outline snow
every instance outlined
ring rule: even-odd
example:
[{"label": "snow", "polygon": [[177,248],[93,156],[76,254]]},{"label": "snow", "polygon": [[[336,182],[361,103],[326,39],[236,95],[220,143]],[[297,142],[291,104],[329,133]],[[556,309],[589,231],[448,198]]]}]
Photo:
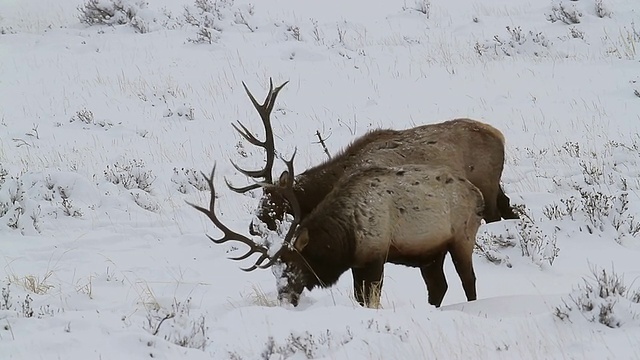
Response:
[{"label": "snow", "polygon": [[[90,25],[78,19],[85,0],[24,0],[0,2],[0,289],[0,359],[423,359],[560,359],[640,358],[640,197],[640,53],[640,7],[635,0],[535,1],[531,0],[453,1],[407,0],[367,1],[221,0],[200,2],[216,6],[205,15],[192,0],[98,0],[97,5],[130,9],[130,18],[121,12],[107,25]],[[210,195],[200,171],[208,174],[216,163],[217,212],[231,229],[246,233],[261,192],[239,195],[226,189],[224,177],[238,187],[250,181],[233,169],[229,159],[248,169],[262,166],[263,152],[244,141],[229,125],[239,120],[262,138],[262,126],[241,85],[244,81],[259,101],[265,97],[270,76],[276,85],[289,81],[279,96],[272,116],[278,152],[286,159],[297,149],[295,168],[297,173],[326,159],[315,133],[319,131],[333,154],[372,127],[404,128],[463,116],[482,120],[502,130],[507,141],[503,186],[514,204],[526,206],[527,217],[482,226],[477,240],[485,251],[473,255],[479,300],[467,303],[450,259],[445,265],[449,289],[439,310],[428,305],[425,285],[417,269],[387,265],[380,309],[360,308],[353,298],[349,272],[333,288],[304,291],[299,307],[279,303],[272,270],[241,271],[255,259],[236,262],[226,258],[244,253],[243,244],[214,245],[204,234],[218,237],[219,230],[186,202],[208,205]],[[559,3],[577,9],[579,24],[547,20]],[[602,271],[625,284],[605,297],[599,295]],[[600,306],[612,306],[607,322],[599,321]],[[579,305],[591,300],[595,308],[584,312]],[[286,167],[277,161],[274,178]],[[184,19],[186,5],[192,21]]]}]

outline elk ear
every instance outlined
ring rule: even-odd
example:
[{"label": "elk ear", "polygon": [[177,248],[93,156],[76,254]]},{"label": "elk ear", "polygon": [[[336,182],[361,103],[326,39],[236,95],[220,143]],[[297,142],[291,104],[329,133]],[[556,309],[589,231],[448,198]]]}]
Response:
[{"label": "elk ear", "polygon": [[278,180],[278,187],[284,188],[289,186],[290,177],[289,172],[285,170],[286,171],[283,171]]},{"label": "elk ear", "polygon": [[309,237],[308,230],[307,228],[303,228],[300,234],[295,241],[294,246],[294,247],[298,252],[302,252],[304,248],[308,245],[309,241]]}]

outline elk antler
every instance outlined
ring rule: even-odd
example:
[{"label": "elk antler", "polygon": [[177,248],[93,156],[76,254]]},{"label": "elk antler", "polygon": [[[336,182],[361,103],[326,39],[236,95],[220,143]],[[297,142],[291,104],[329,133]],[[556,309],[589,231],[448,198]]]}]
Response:
[{"label": "elk antler", "polygon": [[[210,188],[211,194],[209,209],[190,203],[189,204],[199,211],[206,215],[214,224],[219,229],[225,234],[222,238],[216,239],[208,235],[207,236],[211,241],[217,244],[221,244],[231,240],[240,241],[251,248],[244,254],[240,256],[229,258],[232,260],[243,260],[256,253],[260,253],[261,255],[251,267],[241,269],[245,271],[252,271],[259,267],[264,268],[273,264],[274,260],[268,255],[268,249],[264,246],[257,244],[249,238],[231,230],[220,221],[215,213],[215,203],[216,195],[213,180],[216,167],[214,164],[210,178],[203,174]],[[269,260],[268,266],[261,266],[268,258]]]},{"label": "elk antler", "polygon": [[[240,121],[232,125],[248,142],[256,146],[266,149],[266,163],[264,169],[254,170],[246,170],[241,168],[232,161],[232,165],[240,172],[245,175],[252,178],[264,178],[264,182],[269,184],[273,183],[272,176],[272,170],[275,157],[275,148],[273,131],[270,116],[274,106],[279,91],[289,82],[287,81],[274,89],[272,79],[270,79],[270,88],[263,104],[259,104],[249,90],[244,82],[242,82],[244,88],[251,101],[261,117],[265,130],[265,141],[258,140]],[[235,187],[226,181],[228,187],[233,191],[239,193],[243,193],[263,186],[258,183],[242,187]]]}]

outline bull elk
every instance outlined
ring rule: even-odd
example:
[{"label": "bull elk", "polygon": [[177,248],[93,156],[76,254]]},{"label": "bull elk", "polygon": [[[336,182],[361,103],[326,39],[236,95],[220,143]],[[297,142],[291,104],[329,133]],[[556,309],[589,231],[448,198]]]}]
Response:
[{"label": "bull elk", "polygon": [[[239,172],[261,181],[244,187],[227,186],[235,192],[242,193],[259,188],[264,192],[256,216],[272,231],[276,231],[288,215],[294,216],[281,247],[273,256],[266,246],[229,229],[217,217],[214,212],[215,192],[212,173],[208,180],[212,193],[209,209],[192,205],[210,218],[225,235],[219,239],[209,238],[216,243],[239,241],[249,246],[249,250],[232,260],[243,260],[255,254],[261,254],[253,265],[244,271],[270,267],[276,263],[284,264],[284,270],[279,276],[286,279],[286,286],[279,288],[279,297],[296,304],[303,289],[334,284],[343,272],[351,268],[354,280],[354,292],[359,304],[372,304],[370,291],[381,278],[384,262],[390,262],[420,267],[429,291],[429,302],[439,307],[447,287],[442,268],[446,252],[451,254],[469,300],[475,300],[475,279],[471,265],[471,252],[481,217],[488,221],[496,221],[502,218],[517,218],[509,206],[509,200],[499,185],[504,161],[504,137],[498,130],[486,124],[469,119],[460,119],[403,130],[378,129],[370,132],[355,141],[335,157],[294,177],[293,158],[286,162],[288,169],[274,182],[271,174],[275,158],[274,138],[270,117],[277,95],[286,83],[274,88],[272,82],[264,104],[259,104],[243,82],[245,90],[263,122],[266,136],[264,141],[258,139],[240,122],[233,126],[247,141],[266,150],[266,164],[263,169],[248,171],[231,162]],[[326,210],[337,204],[364,211],[360,217]],[[263,235],[253,221],[250,227],[250,235]],[[363,205],[378,200],[385,203],[387,207],[372,207]],[[379,182],[384,185],[384,190],[372,191],[372,184]]]},{"label": "bull elk", "polygon": [[213,181],[214,172],[207,179],[212,192],[209,209],[194,205],[196,209],[207,215],[224,234],[224,238],[211,240],[219,244],[233,239],[243,242],[251,248],[247,253],[235,259],[243,259],[255,253],[261,253],[260,257],[251,269],[269,267],[279,262],[282,281],[278,291],[278,299],[287,301],[296,306],[303,290],[330,286],[336,283],[343,273],[352,268],[356,300],[363,306],[378,305],[382,281],[384,264],[388,262],[419,268],[427,286],[429,303],[439,307],[448,288],[443,269],[445,254],[450,253],[468,301],[476,300],[475,276],[472,264],[472,256],[477,231],[481,222],[484,205],[482,194],[473,184],[447,167],[434,167],[426,165],[406,165],[398,167],[365,167],[341,179],[334,188],[306,218],[302,219],[300,206],[293,190],[293,156],[287,163],[287,177],[278,185],[262,185],[268,187],[278,186],[294,210],[294,217],[280,249],[273,255],[269,255],[269,249],[231,230],[219,221],[215,212],[215,192]]}]

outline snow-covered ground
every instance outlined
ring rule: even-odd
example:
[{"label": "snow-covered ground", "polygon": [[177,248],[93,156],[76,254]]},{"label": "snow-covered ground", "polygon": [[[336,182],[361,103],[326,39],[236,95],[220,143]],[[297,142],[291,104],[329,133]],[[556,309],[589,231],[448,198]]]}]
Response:
[{"label": "snow-covered ground", "polygon": [[[152,0],[96,0],[92,5],[117,12],[102,25],[85,0],[7,0],[0,2],[0,336],[0,359],[515,359],[640,359],[640,4],[635,0],[536,1],[532,0],[260,0]],[[234,230],[246,231],[261,192],[241,196],[224,188],[223,176],[240,185],[249,181],[231,167],[230,159],[248,167],[262,165],[263,152],[244,141],[229,125],[238,119],[262,137],[262,126],[243,89],[243,80],[260,100],[266,93],[270,76],[276,84],[289,81],[278,98],[273,120],[278,152],[288,157],[297,147],[296,168],[301,171],[327,158],[315,135],[318,130],[333,154],[371,128],[403,128],[460,117],[480,119],[502,130],[508,142],[503,183],[508,196],[527,214],[522,219],[484,225],[478,235],[479,250],[474,258],[479,300],[468,304],[450,260],[445,265],[450,286],[440,310],[428,305],[425,287],[417,269],[387,265],[380,309],[361,309],[353,299],[349,272],[331,289],[304,292],[299,308],[277,302],[275,277],[268,270],[240,271],[252,261],[236,262],[226,257],[240,254],[241,246],[212,244],[204,234],[218,234],[211,222],[184,202],[206,204],[210,195],[200,174],[218,163],[219,214]]]}]

